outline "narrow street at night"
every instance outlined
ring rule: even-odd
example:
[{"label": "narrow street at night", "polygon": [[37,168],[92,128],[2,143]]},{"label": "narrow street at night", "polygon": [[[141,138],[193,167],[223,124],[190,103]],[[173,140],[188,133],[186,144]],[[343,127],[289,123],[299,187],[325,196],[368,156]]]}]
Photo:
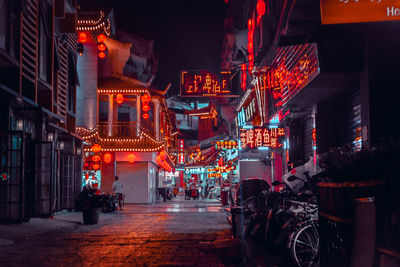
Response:
[{"label": "narrow street at night", "polygon": [[0,266],[78,266],[166,266],[297,267],[400,267],[400,127],[396,126],[400,116],[400,0],[20,0],[0,0]]},{"label": "narrow street at night", "polygon": [[34,226],[35,222],[28,223],[25,234],[16,240],[10,240],[14,235],[3,232],[16,230],[19,226],[5,226],[0,231],[0,236],[8,239],[9,243],[15,242],[15,244],[6,246],[6,240],[0,240],[0,266],[168,266],[241,266],[241,252],[239,243],[231,240],[231,235],[225,214],[218,200],[205,200],[185,201],[183,197],[179,196],[173,201],[151,205],[127,205],[124,209],[113,214],[101,214],[98,225],[83,225],[81,213],[74,212],[57,214],[54,219],[42,219],[43,224],[59,224],[58,229],[36,235]]}]

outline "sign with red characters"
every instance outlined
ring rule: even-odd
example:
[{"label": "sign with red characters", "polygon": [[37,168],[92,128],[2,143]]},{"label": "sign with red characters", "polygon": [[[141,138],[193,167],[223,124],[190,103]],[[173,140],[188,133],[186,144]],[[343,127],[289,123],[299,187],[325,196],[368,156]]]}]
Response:
[{"label": "sign with red characters", "polygon": [[240,141],[242,149],[251,148],[268,147],[273,148],[277,148],[282,146],[283,144],[279,142],[279,137],[284,136],[286,131],[282,128],[272,128],[270,129],[262,127],[255,127],[251,129],[243,129],[245,128],[240,129]]},{"label": "sign with red characters", "polygon": [[178,157],[178,164],[182,164],[186,163],[184,161],[184,139],[178,139],[179,146],[178,149],[179,150]]},{"label": "sign with red characters", "polygon": [[181,71],[181,81],[180,86],[181,96],[188,97],[200,97],[204,96],[227,97],[231,97],[230,72],[226,71],[218,73],[206,71]]}]

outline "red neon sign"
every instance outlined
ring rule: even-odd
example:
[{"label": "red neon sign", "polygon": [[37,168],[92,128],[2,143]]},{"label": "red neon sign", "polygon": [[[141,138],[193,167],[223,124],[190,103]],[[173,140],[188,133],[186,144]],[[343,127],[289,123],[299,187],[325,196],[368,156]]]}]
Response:
[{"label": "red neon sign", "polygon": [[206,96],[226,97],[231,96],[230,76],[230,72],[225,72],[217,73],[206,71],[181,71],[181,82],[180,86],[181,92],[181,96],[187,97]]},{"label": "red neon sign", "polygon": [[178,164],[182,164],[186,163],[184,161],[184,139],[178,139],[179,144],[178,148],[179,152],[178,157]]},{"label": "red neon sign", "polygon": [[281,147],[283,144],[279,142],[279,137],[284,136],[286,131],[282,128],[274,128],[270,129],[262,127],[256,127],[252,129],[240,129],[240,140],[242,149],[248,148],[252,148],[267,147],[274,148]]}]

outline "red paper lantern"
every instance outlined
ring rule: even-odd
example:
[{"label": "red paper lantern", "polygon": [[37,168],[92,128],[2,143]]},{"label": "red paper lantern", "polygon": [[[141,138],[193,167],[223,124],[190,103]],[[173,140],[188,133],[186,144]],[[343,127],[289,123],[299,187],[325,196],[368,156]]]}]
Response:
[{"label": "red paper lantern", "polygon": [[248,19],[248,29],[249,31],[253,31],[255,28],[255,20],[253,18],[249,18],[251,19]]},{"label": "red paper lantern", "polygon": [[97,37],[97,41],[100,43],[104,43],[106,41],[107,37],[103,34],[99,34]]},{"label": "red paper lantern", "polygon": [[146,120],[150,118],[148,117],[150,117],[148,113],[144,113],[143,115],[143,119],[145,119]]},{"label": "red paper lantern", "polygon": [[166,159],[166,154],[165,150],[161,150],[159,154],[161,159],[164,160]]},{"label": "red paper lantern", "polygon": [[116,95],[116,101],[118,104],[122,104],[124,99],[123,95],[119,93],[119,94]]},{"label": "red paper lantern", "polygon": [[150,97],[149,95],[145,94],[141,97],[142,104],[144,105],[148,105],[148,102],[149,104],[151,98]]},{"label": "red paper lantern", "polygon": [[78,41],[83,44],[87,42],[87,34],[84,32],[80,32],[78,36]]},{"label": "red paper lantern", "polygon": [[95,170],[99,170],[100,169],[100,165],[98,164],[93,164],[93,169]]},{"label": "red paper lantern", "polygon": [[101,51],[106,51],[107,48],[105,44],[104,43],[100,43],[98,46],[98,50]]},{"label": "red paper lantern", "polygon": [[265,2],[263,0],[259,0],[257,3],[256,8],[258,16],[263,16],[265,14],[266,8]]},{"label": "red paper lantern", "polygon": [[248,42],[247,49],[247,50],[249,53],[253,53],[253,43],[252,42]]},{"label": "red paper lantern", "polygon": [[150,106],[148,105],[144,105],[143,104],[142,109],[144,112],[148,112],[150,110]]},{"label": "red paper lantern", "polygon": [[112,159],[112,157],[110,153],[106,153],[104,156],[104,162],[106,163],[110,163]]},{"label": "red paper lantern", "polygon": [[248,55],[248,61],[250,61],[250,62],[254,60],[254,55],[252,53]]},{"label": "red paper lantern", "polygon": [[106,53],[104,52],[100,52],[99,51],[98,56],[100,59],[104,59],[106,57]]},{"label": "red paper lantern", "polygon": [[254,31],[248,31],[248,42],[252,42],[254,37]]},{"label": "red paper lantern", "polygon": [[136,158],[136,156],[132,153],[128,155],[128,162],[130,163],[134,163]]},{"label": "red paper lantern", "polygon": [[92,147],[92,151],[96,153],[100,151],[101,151],[101,146],[98,144],[94,144]]},{"label": "red paper lantern", "polygon": [[100,156],[96,155],[95,154],[92,158],[92,160],[96,162],[100,161]]}]

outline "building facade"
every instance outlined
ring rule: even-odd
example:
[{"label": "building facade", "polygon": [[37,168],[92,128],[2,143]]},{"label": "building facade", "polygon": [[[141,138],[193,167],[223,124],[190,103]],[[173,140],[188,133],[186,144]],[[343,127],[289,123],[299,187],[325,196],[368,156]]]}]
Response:
[{"label": "building facade", "polygon": [[49,217],[56,211],[74,208],[76,197],[80,189],[81,153],[82,139],[75,134],[76,100],[76,86],[79,82],[76,70],[76,22],[77,10],[75,1],[38,1],[34,0],[20,1],[11,1],[5,0],[0,2],[0,68],[1,134],[1,171],[4,177],[0,182],[0,220],[19,222],[26,221],[33,216]]},{"label": "building facade", "polygon": [[[113,177],[118,176],[123,185],[123,192],[125,196],[125,203],[154,203],[158,195],[158,189],[164,187],[165,172],[171,172],[176,160],[171,157],[177,143],[176,136],[172,134],[174,129],[164,96],[167,90],[161,91],[151,87],[157,68],[157,63],[152,48],[153,43],[126,33],[122,34],[107,30],[108,23],[113,23],[112,19],[102,13],[89,12],[80,14],[78,30],[86,38],[82,38],[83,53],[78,62],[78,71],[82,80],[81,85],[78,89],[78,102],[77,109],[83,110],[77,120],[77,130],[85,141],[84,155],[85,161],[83,168],[82,185],[89,184],[104,192],[112,192]],[[139,41],[142,45],[137,47],[132,45]],[[142,57],[138,59],[138,52]]]}]

